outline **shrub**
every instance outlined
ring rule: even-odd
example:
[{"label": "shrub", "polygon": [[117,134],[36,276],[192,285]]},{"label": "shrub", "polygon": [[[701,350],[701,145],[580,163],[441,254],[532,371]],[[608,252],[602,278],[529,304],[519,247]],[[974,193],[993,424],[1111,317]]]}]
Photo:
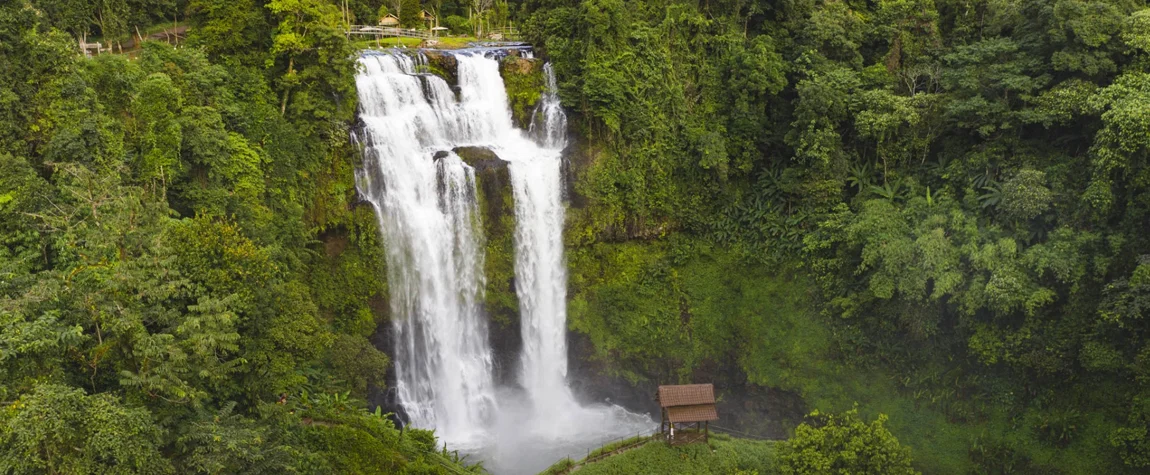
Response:
[{"label": "shrub", "polygon": [[902,447],[897,440],[884,426],[887,416],[882,415],[868,425],[858,416],[857,407],[840,415],[822,414],[816,410],[809,416],[813,423],[803,423],[796,430],[794,436],[782,445],[779,457],[781,471],[785,474],[918,474],[911,466],[910,448]]}]

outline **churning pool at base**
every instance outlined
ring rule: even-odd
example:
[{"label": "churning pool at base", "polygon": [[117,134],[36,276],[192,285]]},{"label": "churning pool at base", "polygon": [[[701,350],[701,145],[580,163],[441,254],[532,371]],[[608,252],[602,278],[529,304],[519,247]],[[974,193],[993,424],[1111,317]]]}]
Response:
[{"label": "churning pool at base", "polygon": [[597,404],[560,407],[546,407],[537,412],[521,391],[503,388],[498,393],[499,409],[488,431],[454,446],[448,441],[448,451],[457,450],[469,463],[482,462],[485,469],[495,475],[535,475],[567,456],[576,461],[584,458],[588,452],[617,439],[649,434],[657,428],[657,423],[646,415],[634,413],[618,406]]}]

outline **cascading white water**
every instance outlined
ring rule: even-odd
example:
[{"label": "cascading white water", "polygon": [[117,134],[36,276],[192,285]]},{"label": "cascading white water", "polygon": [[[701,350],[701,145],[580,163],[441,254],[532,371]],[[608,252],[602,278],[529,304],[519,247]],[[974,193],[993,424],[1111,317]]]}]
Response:
[{"label": "cascading white water", "polygon": [[572,406],[574,402],[566,382],[567,368],[566,322],[566,267],[563,257],[562,231],[564,218],[560,153],[566,145],[566,117],[560,105],[553,71],[549,63],[543,67],[548,86],[533,115],[528,133],[541,148],[541,159],[512,162],[510,169],[516,212],[516,274],[517,294],[520,302],[523,349],[521,356],[521,381],[537,410],[547,410],[555,405]]},{"label": "cascading white water", "polygon": [[[402,53],[366,55],[359,60],[365,70],[356,78],[367,139],[367,159],[357,181],[362,192],[376,207],[385,241],[396,342],[395,359],[399,399],[413,426],[433,428],[446,443],[480,455],[494,473],[532,473],[558,459],[616,436],[646,430],[652,422],[615,406],[580,406],[566,384],[566,278],[562,238],[564,216],[560,154],[566,143],[566,119],[560,106],[550,65],[544,67],[549,88],[535,110],[529,132],[514,128],[498,61],[477,52],[456,53],[459,101],[441,77],[416,74],[414,62]],[[508,162],[516,213],[516,291],[520,302],[523,345],[519,377],[523,390],[494,388],[486,322],[479,313],[483,285],[482,248],[473,171],[453,153],[439,153],[460,146],[486,146]]]},{"label": "cascading white water", "polygon": [[549,149],[561,150],[567,145],[567,118],[563,111],[558,93],[557,81],[551,63],[545,63],[543,71],[547,86],[546,90],[542,96],[534,112],[530,123],[529,134],[540,146]]},{"label": "cascading white water", "polygon": [[464,443],[483,435],[478,429],[489,423],[496,406],[492,374],[493,360],[489,346],[486,322],[479,313],[483,283],[481,243],[473,171],[452,153],[435,161],[431,157],[436,150],[451,149],[450,142],[466,137],[470,127],[484,125],[486,120],[448,106],[455,103],[453,92],[443,79],[431,75],[415,76],[412,58],[402,55],[373,55],[360,58],[364,71],[357,78],[367,157],[366,165],[359,177],[360,190],[375,207],[384,236],[395,336],[395,366],[399,399],[413,426],[436,428],[443,438]]}]

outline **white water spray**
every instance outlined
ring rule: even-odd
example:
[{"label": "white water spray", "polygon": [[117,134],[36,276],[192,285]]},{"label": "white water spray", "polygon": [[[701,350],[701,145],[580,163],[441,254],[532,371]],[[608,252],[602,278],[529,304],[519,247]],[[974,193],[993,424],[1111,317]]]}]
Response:
[{"label": "white water spray", "polygon": [[[564,215],[560,154],[566,143],[566,119],[560,107],[551,68],[544,66],[549,89],[537,106],[528,132],[514,128],[498,61],[477,52],[456,54],[459,101],[440,77],[416,74],[413,62],[403,54],[367,55],[360,59],[365,71],[356,78],[368,146],[366,164],[359,177],[360,190],[376,207],[385,240],[396,342],[395,361],[399,399],[414,426],[434,429],[449,445],[478,454],[495,473],[532,473],[558,459],[616,436],[649,429],[650,420],[614,406],[580,406],[567,387],[566,306],[566,275],[562,237]],[[524,391],[494,387],[486,322],[479,313],[483,285],[482,248],[473,171],[452,152],[435,161],[433,155],[461,146],[486,146],[509,163],[516,217],[516,289],[520,304],[523,345],[518,379]]]}]

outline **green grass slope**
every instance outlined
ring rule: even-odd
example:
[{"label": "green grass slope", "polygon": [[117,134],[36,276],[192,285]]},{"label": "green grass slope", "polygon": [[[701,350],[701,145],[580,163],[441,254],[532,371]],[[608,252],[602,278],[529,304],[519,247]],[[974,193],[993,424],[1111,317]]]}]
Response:
[{"label": "green grass slope", "polygon": [[709,444],[693,444],[674,448],[662,442],[654,441],[639,447],[578,468],[579,475],[598,475],[687,474],[696,475],[719,474],[754,474],[763,475],[777,473],[775,461],[775,442],[738,439],[722,434],[713,434]]}]

